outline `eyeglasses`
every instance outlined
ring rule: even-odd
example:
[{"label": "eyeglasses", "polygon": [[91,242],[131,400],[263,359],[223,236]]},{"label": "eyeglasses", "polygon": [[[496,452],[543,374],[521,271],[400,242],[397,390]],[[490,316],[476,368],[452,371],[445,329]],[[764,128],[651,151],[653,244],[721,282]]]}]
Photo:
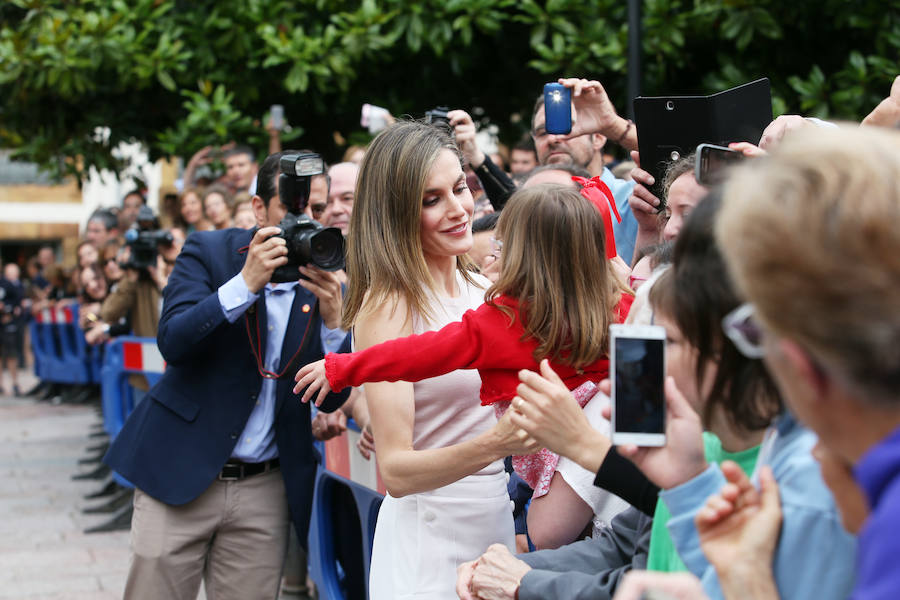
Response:
[{"label": "eyeglasses", "polygon": [[764,331],[755,318],[755,307],[749,303],[745,303],[728,313],[722,320],[723,331],[746,358],[759,359],[764,358],[765,352],[763,347]]},{"label": "eyeglasses", "polygon": [[503,246],[503,242],[491,236],[490,241],[492,245],[493,252],[498,258],[502,251]]}]

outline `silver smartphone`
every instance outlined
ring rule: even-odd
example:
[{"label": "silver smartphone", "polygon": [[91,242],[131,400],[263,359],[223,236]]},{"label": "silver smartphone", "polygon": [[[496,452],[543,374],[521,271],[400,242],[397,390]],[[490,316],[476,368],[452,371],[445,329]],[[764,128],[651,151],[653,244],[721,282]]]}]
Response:
[{"label": "silver smartphone", "polygon": [[611,325],[610,329],[612,402],[612,440],[615,445],[630,444],[641,446],[665,446],[665,397],[664,392],[665,370],[665,331],[663,327],[648,325]]},{"label": "silver smartphone", "polygon": [[746,158],[743,153],[726,147],[709,144],[701,144],[697,146],[695,164],[695,178],[699,184],[709,186],[721,183],[727,175],[729,167],[739,164]]}]

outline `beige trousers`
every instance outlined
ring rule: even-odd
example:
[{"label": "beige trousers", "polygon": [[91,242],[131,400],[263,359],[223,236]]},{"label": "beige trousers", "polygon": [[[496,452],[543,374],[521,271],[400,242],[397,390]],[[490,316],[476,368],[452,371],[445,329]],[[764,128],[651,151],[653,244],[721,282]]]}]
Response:
[{"label": "beige trousers", "polygon": [[290,525],[286,494],[281,471],[276,469],[238,481],[214,481],[204,493],[192,502],[182,506],[167,506],[136,488],[131,533],[132,560],[124,594],[125,600],[196,600],[203,579],[208,600],[268,600],[277,598]]}]

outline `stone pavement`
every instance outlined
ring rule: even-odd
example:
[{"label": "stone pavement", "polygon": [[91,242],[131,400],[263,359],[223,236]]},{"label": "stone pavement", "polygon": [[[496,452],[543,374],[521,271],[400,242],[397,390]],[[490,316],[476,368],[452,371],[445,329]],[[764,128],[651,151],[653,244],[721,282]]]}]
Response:
[{"label": "stone pavement", "polygon": [[[96,465],[78,465],[76,461],[86,455],[86,448],[102,441],[88,436],[100,419],[94,406],[54,405],[29,398],[14,398],[0,393],[0,600],[117,600],[122,598],[129,562],[129,531],[84,534],[83,530],[106,521],[108,515],[84,515],[81,510],[106,500],[84,500],[83,496],[101,488],[102,481],[72,481],[73,474],[90,470]],[[20,370],[19,385],[24,390],[31,389],[37,382],[33,375]],[[281,598],[300,600],[301,596],[282,593]],[[206,600],[202,586],[197,600]]]},{"label": "stone pavement", "polygon": [[[121,598],[129,561],[128,531],[85,535],[82,530],[105,521],[105,515],[83,515],[81,509],[98,501],[85,501],[83,496],[100,488],[100,481],[71,481],[71,475],[90,468],[76,463],[85,453],[85,448],[100,441],[87,437],[99,419],[93,406],[54,405],[33,400],[0,396],[0,599],[109,600]],[[20,386],[27,391],[35,384],[34,377],[29,374],[20,378]]]}]

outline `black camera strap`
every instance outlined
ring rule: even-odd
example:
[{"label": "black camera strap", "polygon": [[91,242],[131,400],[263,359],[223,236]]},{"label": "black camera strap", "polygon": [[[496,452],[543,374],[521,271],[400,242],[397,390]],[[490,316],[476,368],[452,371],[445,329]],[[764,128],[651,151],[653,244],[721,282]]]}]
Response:
[{"label": "black camera strap", "polygon": [[301,341],[297,349],[280,373],[275,373],[264,368],[264,354],[261,347],[258,312],[252,304],[244,314],[245,325],[252,353],[256,361],[258,372],[263,378],[274,379],[280,379],[293,370],[298,368],[299,358],[308,344],[308,335],[312,323],[318,320],[319,314],[319,302],[317,298],[306,325]]}]

